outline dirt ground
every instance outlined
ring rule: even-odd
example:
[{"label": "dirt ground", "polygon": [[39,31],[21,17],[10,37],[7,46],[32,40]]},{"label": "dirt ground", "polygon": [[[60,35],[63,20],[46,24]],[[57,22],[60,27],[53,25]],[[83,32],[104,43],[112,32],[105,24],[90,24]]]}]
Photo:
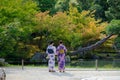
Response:
[{"label": "dirt ground", "polygon": [[73,68],[74,69],[70,68],[67,68],[65,73],[60,73],[56,68],[56,72],[48,72],[48,71],[47,67],[42,68],[36,67],[38,68],[32,67],[27,67],[23,69],[25,70],[23,70],[19,67],[7,67],[5,68],[6,74],[6,80],[120,80],[120,70],[117,71],[117,70],[112,71],[108,70],[107,71],[103,70],[95,71],[97,70],[79,70],[79,69],[77,70]]}]

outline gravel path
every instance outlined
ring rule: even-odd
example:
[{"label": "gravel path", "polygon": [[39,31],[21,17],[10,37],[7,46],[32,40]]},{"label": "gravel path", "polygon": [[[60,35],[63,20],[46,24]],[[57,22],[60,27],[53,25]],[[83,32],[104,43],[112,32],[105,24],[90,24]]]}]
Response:
[{"label": "gravel path", "polygon": [[23,70],[21,68],[11,67],[7,67],[6,69],[5,67],[7,78],[6,76],[6,80],[120,80],[120,71],[103,71],[87,70],[77,70],[79,71],[69,68],[67,68],[65,73],[61,73],[57,71],[55,72],[48,72],[47,68],[36,68],[32,67],[26,68]]}]

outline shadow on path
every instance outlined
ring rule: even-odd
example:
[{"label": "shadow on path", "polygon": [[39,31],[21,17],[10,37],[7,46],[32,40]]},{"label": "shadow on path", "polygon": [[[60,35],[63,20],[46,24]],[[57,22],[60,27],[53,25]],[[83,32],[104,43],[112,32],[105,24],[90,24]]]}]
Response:
[{"label": "shadow on path", "polygon": [[59,76],[64,76],[73,77],[74,75],[68,72],[63,72],[65,73],[59,72],[51,72],[51,74],[55,75],[61,77]]}]

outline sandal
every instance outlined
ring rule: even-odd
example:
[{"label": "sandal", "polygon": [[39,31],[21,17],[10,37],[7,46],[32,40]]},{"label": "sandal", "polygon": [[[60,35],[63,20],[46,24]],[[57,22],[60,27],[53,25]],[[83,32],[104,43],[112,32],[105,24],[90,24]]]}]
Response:
[{"label": "sandal", "polygon": [[52,72],[55,72],[55,70],[52,70]]}]

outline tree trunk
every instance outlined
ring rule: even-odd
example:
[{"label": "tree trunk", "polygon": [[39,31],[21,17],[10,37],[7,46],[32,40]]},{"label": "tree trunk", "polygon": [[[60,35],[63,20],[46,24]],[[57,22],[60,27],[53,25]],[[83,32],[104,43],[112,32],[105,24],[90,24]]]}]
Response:
[{"label": "tree trunk", "polygon": [[72,54],[76,54],[87,51],[92,50],[96,48],[102,44],[112,36],[114,34],[111,34],[109,35],[105,38],[104,38],[101,40],[97,42],[96,43],[86,47],[80,48],[77,50],[73,52],[72,53]]}]

